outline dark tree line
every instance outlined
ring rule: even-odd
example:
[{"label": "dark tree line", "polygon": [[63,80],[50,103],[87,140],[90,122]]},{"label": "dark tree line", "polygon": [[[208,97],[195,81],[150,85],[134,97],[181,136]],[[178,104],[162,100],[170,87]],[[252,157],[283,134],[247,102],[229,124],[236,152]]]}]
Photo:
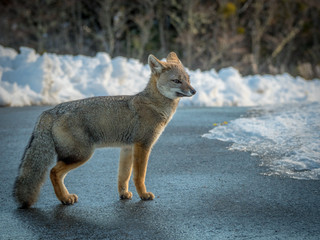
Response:
[{"label": "dark tree line", "polygon": [[99,51],[106,51],[113,57],[118,56],[133,57],[145,62],[148,54],[151,53],[164,58],[169,51],[176,51],[186,66],[192,69],[199,68],[203,70],[214,68],[219,69],[224,67],[233,66],[239,69],[242,74],[269,73],[275,74],[285,72],[309,78],[320,77],[320,5],[318,0],[173,0],[32,0],[28,1],[18,0],[0,0],[0,44],[17,49],[21,46],[26,46],[34,48],[40,53],[51,52],[62,54],[76,54],[93,55]]}]

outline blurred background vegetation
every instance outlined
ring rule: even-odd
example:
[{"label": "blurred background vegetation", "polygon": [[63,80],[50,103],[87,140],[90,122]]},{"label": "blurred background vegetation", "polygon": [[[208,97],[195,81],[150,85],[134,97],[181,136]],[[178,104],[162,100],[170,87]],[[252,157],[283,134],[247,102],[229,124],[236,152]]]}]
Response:
[{"label": "blurred background vegetation", "polygon": [[169,51],[176,51],[187,68],[206,70],[213,68],[218,70],[224,67],[235,66],[243,75],[269,73],[274,74],[288,72],[295,76],[299,75],[309,79],[320,76],[320,7],[319,0],[174,0],[31,0],[0,0],[0,44],[17,49],[21,46],[27,46],[35,49],[40,53],[46,52],[62,54],[80,54],[93,56],[100,51],[108,52],[112,57],[121,56],[136,58],[145,63],[149,53],[153,54],[160,58],[165,57]]}]

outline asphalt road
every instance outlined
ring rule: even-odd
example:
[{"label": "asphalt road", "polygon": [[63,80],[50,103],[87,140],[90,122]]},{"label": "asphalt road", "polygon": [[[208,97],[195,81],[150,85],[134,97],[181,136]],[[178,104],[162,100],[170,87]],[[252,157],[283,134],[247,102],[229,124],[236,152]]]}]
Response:
[{"label": "asphalt road", "polygon": [[237,118],[247,110],[246,108],[180,108],[153,149],[150,157],[146,181],[147,188],[155,194],[156,198],[152,201],[140,201],[131,180],[130,188],[134,195],[132,200],[119,200],[117,192],[117,174],[119,149],[114,148],[97,150],[91,160],[68,175],[65,182],[70,192],[78,194],[79,202],[72,206],[64,206],[56,199],[49,178],[43,186],[39,200],[32,209],[26,210],[18,209],[11,195],[13,184],[24,148],[32,131],[35,120],[46,107],[26,107],[22,108],[0,108],[0,195],[1,199],[0,210],[0,239],[168,239],[320,239],[320,181],[297,180],[276,176],[265,176],[261,174],[264,170],[258,158],[244,152],[233,152],[225,149],[230,144],[200,137],[212,128],[212,123],[227,121]]}]

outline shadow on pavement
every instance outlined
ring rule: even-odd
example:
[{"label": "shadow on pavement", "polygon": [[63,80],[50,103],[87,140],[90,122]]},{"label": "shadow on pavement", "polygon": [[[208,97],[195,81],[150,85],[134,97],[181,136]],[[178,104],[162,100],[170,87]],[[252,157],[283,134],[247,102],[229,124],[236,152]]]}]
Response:
[{"label": "shadow on pavement", "polygon": [[[148,203],[141,201],[137,202],[123,201],[119,201],[110,206],[99,211],[95,208],[88,211],[72,206],[57,205],[56,208],[45,210],[35,208],[27,209],[16,209],[14,214],[27,228],[33,232],[38,239],[77,239],[80,235],[82,239],[128,239],[132,236],[141,236],[141,238],[147,238],[148,234],[152,233],[152,237],[159,239],[164,239],[167,234],[159,222],[155,225],[155,217],[148,207]],[[91,210],[96,215],[90,215]],[[143,228],[137,228],[138,223]]]}]

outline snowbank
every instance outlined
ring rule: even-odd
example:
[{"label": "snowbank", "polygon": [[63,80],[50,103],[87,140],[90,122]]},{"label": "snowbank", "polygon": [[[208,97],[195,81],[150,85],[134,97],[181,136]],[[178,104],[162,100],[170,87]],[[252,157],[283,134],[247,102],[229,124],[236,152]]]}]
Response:
[{"label": "snowbank", "polygon": [[[144,65],[137,60],[118,57],[111,59],[107,53],[99,53],[94,57],[47,54],[39,55],[32,49],[21,46],[19,55],[15,50],[0,46],[0,106],[19,106],[49,104],[55,104],[65,101],[94,96],[128,94],[133,94],[143,90],[150,76],[150,71],[148,65]],[[250,106],[280,103],[292,103],[308,101],[320,101],[320,80],[306,81],[300,77],[295,78],[287,74],[274,76],[268,75],[262,76],[258,75],[242,77],[236,69],[229,67],[217,72],[213,69],[209,71],[189,71],[191,81],[198,93],[192,98],[186,98],[182,100],[182,105],[209,106],[226,106],[230,105],[245,106]]]},{"label": "snowbank", "polygon": [[234,150],[247,151],[259,157],[262,161],[262,165],[268,167],[267,175],[282,175],[298,179],[320,179],[320,125],[319,121],[320,117],[320,103],[316,102],[312,103],[286,104],[285,105],[257,107],[250,110],[248,116],[234,120],[227,124],[219,124],[208,133],[202,136],[212,139],[217,139],[221,141],[233,142],[229,149]]}]

